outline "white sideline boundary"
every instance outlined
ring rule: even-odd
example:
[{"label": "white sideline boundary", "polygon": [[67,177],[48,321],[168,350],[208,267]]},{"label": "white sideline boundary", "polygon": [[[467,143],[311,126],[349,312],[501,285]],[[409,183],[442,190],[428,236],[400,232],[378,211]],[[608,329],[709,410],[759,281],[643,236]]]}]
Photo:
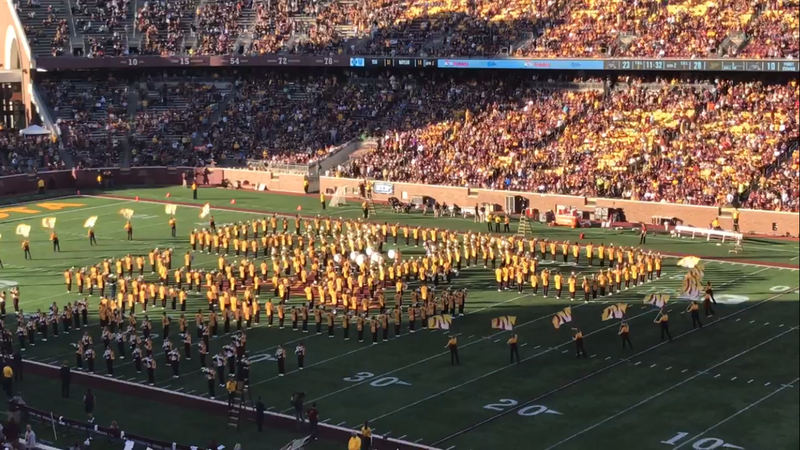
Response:
[{"label": "white sideline boundary", "polygon": [[[287,213],[279,213],[272,211],[265,210],[261,211],[249,211],[224,207],[212,207],[212,210],[234,213],[259,215],[274,214],[278,217],[285,218],[293,218],[294,215]],[[713,257],[703,260],[716,262],[721,264],[726,263],[736,265],[759,267],[780,270],[800,271],[800,267],[796,268],[785,268],[763,264],[729,261],[726,259],[718,257]],[[108,196],[103,194],[95,195],[82,193],[80,197],[85,197],[98,198],[108,200],[115,200],[120,201],[120,196]],[[146,203],[163,205],[170,202],[150,200],[144,200],[140,199],[137,203]],[[178,206],[183,207],[200,209],[203,205],[184,204],[178,201]],[[679,256],[667,254],[662,254],[663,257],[673,259],[680,259],[685,256]],[[462,235],[464,232],[458,232],[458,235]]]},{"label": "white sideline boundary", "polygon": [[[130,382],[120,379],[113,379],[113,382],[130,386],[133,389],[147,389],[157,391],[165,395],[181,396],[196,401],[200,401],[211,404],[227,407],[227,401],[214,400],[171,390],[159,387],[145,386],[135,382]],[[412,442],[389,437],[384,435],[374,435],[374,437],[387,442],[409,446],[417,448],[421,450],[440,450],[438,448]],[[348,436],[352,433],[352,429],[324,423],[319,423],[318,426],[322,428],[327,428],[339,432],[344,433]],[[294,416],[269,411],[265,411],[266,415],[281,419],[295,421]],[[83,372],[79,375],[106,381],[110,381],[109,377]],[[27,363],[39,366],[48,370],[57,370],[57,368],[41,363],[35,361],[25,360]],[[246,406],[246,409],[251,412],[255,411],[253,407]]]}]

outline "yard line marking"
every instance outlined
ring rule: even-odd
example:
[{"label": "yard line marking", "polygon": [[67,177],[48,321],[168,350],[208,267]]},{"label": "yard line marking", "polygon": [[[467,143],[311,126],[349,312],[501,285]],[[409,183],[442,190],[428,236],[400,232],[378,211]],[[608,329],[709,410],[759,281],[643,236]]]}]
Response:
[{"label": "yard line marking", "polygon": [[[371,380],[387,376],[392,374],[424,363],[448,354],[448,352],[441,352],[398,368],[389,371],[364,381],[350,384],[347,386],[307,401],[312,402],[318,401],[365,384]],[[503,330],[489,336],[467,343],[460,348],[462,349],[472,345],[486,341],[506,332],[507,331]],[[515,329],[535,323],[541,320],[546,320],[551,318],[555,311],[554,312],[541,316],[519,325]],[[584,306],[584,304],[574,306],[573,310]],[[294,408],[287,408],[284,412],[292,410]]]},{"label": "yard line marking", "polygon": [[445,449],[446,450],[451,450],[455,448],[455,446],[451,446]]},{"label": "yard line marking", "polygon": [[[707,433],[726,423],[736,417],[742,414],[770,398],[780,393],[785,389],[784,385],[745,407],[696,435],[687,440],[683,443],[674,448],[676,450],[695,441]],[[800,380],[800,378],[797,378],[788,384],[792,384]]]},{"label": "yard line marking", "polygon": [[[507,409],[500,413],[478,422],[439,440],[430,445],[434,446],[470,431],[505,415],[509,413],[533,404],[537,401],[584,381],[613,368],[625,362],[659,348],[669,342],[661,342],[649,348],[639,352],[631,357],[609,365],[565,384],[546,393]],[[752,304],[744,308],[740,309],[709,324],[708,326],[713,326],[759,306],[782,296],[787,292],[784,292]],[[700,329],[693,329],[677,336],[673,341],[691,334]]]},{"label": "yard line marking", "polygon": [[[390,412],[384,414],[373,418],[369,421],[374,422],[387,417],[396,413],[415,406],[457,389],[461,388],[472,383],[500,372],[514,366],[504,366],[481,375],[431,395],[398,408],[396,408]],[[572,344],[572,339],[522,359],[520,363],[530,360],[539,356],[544,355],[558,348]],[[615,323],[604,327],[602,327],[585,334],[586,337],[617,326]],[[649,312],[627,318],[631,320],[649,314]],[[431,444],[435,446],[444,441],[444,440]],[[570,350],[568,348],[565,352]]]},{"label": "yard line marking", "polygon": [[790,388],[794,388],[794,386],[791,382],[790,384],[786,384],[782,385],[783,387]]},{"label": "yard line marking", "polygon": [[[556,443],[546,448],[545,450],[550,450],[600,426],[642,405],[690,382],[700,376],[700,374],[695,374],[635,404],[598,422],[591,426],[583,429]],[[736,354],[706,369],[708,371],[715,369],[740,357],[796,330],[797,326],[795,328],[785,331],[743,351]]]}]

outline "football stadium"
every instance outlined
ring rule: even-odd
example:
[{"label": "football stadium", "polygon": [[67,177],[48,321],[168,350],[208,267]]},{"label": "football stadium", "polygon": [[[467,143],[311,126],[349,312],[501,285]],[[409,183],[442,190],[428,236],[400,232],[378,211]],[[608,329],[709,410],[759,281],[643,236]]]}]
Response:
[{"label": "football stadium", "polygon": [[0,420],[0,437],[5,448],[54,450],[393,449],[445,450],[654,449],[796,449],[800,444],[800,184],[800,3],[787,0],[555,1],[236,0],[10,0],[0,5],[0,92],[0,353],[8,415]]}]

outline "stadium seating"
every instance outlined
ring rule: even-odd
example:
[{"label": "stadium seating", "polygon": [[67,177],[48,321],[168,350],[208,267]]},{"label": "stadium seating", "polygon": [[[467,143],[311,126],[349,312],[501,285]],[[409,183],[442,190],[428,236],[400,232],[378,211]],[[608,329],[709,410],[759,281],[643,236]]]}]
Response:
[{"label": "stadium seating", "polygon": [[194,54],[199,55],[285,53],[321,54],[352,53],[379,55],[482,56],[508,55],[547,57],[592,57],[615,56],[656,57],[739,56],[756,58],[798,56],[798,5],[784,0],[680,0],[668,3],[656,0],[537,0],[533,1],[447,0],[331,0],[325,1],[181,0],[133,2],[126,0],[103,0],[98,3],[58,0],[26,0],[16,7],[36,55],[121,56],[134,47],[139,54],[158,55]]},{"label": "stadium seating", "polygon": [[127,83],[110,77],[105,79],[81,78],[68,78],[55,81],[46,81],[42,83],[47,99],[54,111],[58,126],[60,127],[65,148],[72,156],[73,162],[84,167],[105,167],[120,163],[119,144],[128,131],[127,114],[128,88]]}]

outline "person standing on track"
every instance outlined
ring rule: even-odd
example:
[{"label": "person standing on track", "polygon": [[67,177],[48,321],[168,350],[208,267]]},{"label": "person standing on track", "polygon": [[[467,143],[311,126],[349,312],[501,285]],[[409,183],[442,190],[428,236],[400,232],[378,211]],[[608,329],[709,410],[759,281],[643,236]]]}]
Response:
[{"label": "person standing on track", "polygon": [[458,355],[458,351],[457,338],[455,335],[451,335],[445,348],[449,349],[451,362],[451,365],[460,365],[460,360]]}]

